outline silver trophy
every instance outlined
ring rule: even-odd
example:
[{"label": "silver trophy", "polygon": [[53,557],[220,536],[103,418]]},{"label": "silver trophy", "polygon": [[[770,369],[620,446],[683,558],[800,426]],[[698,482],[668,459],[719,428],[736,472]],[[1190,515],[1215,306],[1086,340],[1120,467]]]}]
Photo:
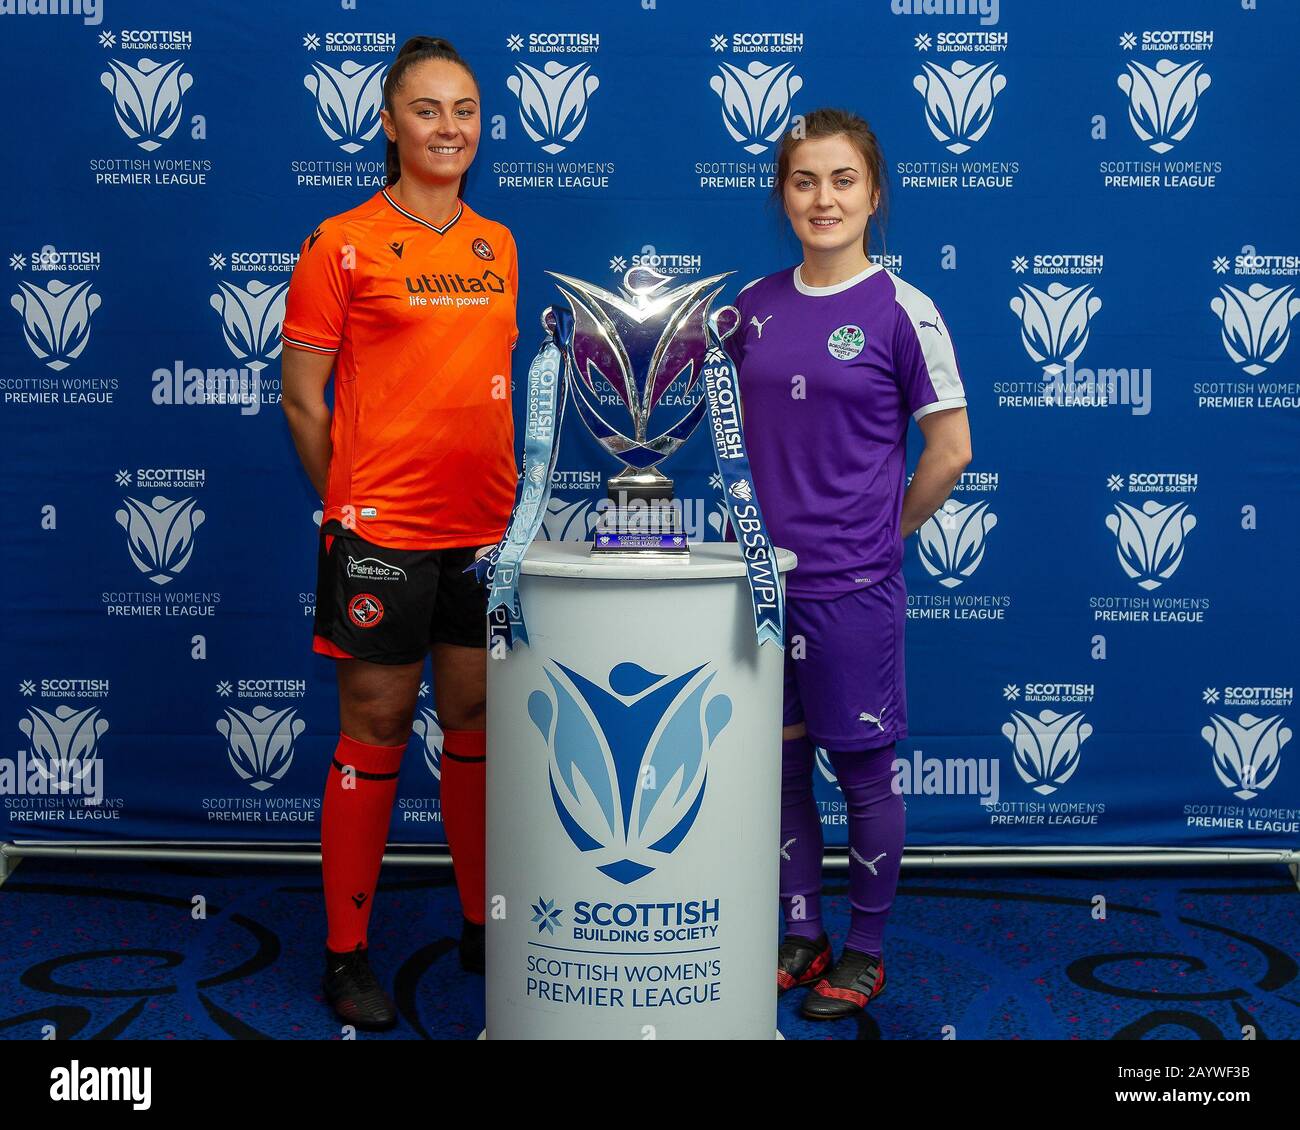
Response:
[{"label": "silver trophy", "polygon": [[[582,420],[599,444],[624,465],[606,484],[611,506],[601,512],[592,547],[593,555],[686,557],[689,550],[672,481],[657,468],[659,463],[682,447],[709,410],[701,375],[712,348],[708,309],[730,272],[669,286],[673,279],[645,266],[626,271],[620,293],[612,293],[598,285],[549,271],[569,304],[572,319],[561,319],[553,306],[543,311],[543,324],[564,352],[571,379],[567,382]],[[735,330],[739,316],[733,307],[723,307],[712,323],[719,342]]]}]

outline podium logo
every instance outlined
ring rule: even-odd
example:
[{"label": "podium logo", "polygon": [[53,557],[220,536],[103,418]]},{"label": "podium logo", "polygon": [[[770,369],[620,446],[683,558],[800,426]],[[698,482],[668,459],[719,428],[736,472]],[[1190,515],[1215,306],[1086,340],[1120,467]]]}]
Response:
[{"label": "podium logo", "polygon": [[1133,60],[1126,63],[1127,73],[1117,77],[1118,86],[1129,98],[1129,120],[1137,136],[1158,154],[1166,153],[1187,136],[1196,120],[1199,96],[1211,85],[1210,75],[1202,73],[1202,63],[1195,60],[1179,65],[1168,59],[1160,59],[1153,68]]},{"label": "podium logo", "polygon": [[364,66],[348,58],[337,68],[321,62],[312,62],[312,72],[304,77],[304,87],[314,95],[317,119],[324,133],[346,153],[355,154],[378,134],[381,124],[382,82],[387,63],[379,62]]},{"label": "podium logo", "polygon": [[69,284],[53,278],[46,288],[26,281],[18,281],[19,293],[12,295],[10,301],[12,308],[22,317],[25,340],[35,356],[53,370],[60,371],[80,355],[88,343],[91,317],[101,307],[101,297],[93,292],[91,282],[87,280]]},{"label": "podium logo", "polygon": [[129,553],[137,568],[157,585],[164,585],[173,580],[187,565],[192,554],[194,533],[204,520],[205,512],[194,509],[195,501],[191,497],[174,502],[159,494],[148,503],[129,497],[125,498],[123,508],[116,511],[115,518],[127,533]]},{"label": "podium logo", "polygon": [[1281,357],[1289,342],[1291,321],[1300,310],[1300,299],[1294,298],[1294,286],[1271,288],[1255,282],[1245,291],[1226,285],[1220,286],[1220,295],[1211,300],[1211,309],[1220,318],[1222,342],[1230,358],[1249,374],[1258,375]]},{"label": "podium logo", "polygon": [[306,728],[306,722],[296,717],[296,708],[288,707],[275,711],[260,704],[248,712],[229,707],[225,709],[226,717],[217,721],[216,728],[226,740],[228,758],[236,773],[256,790],[264,791],[280,780],[292,764],[295,740]]},{"label": "podium logo", "polygon": [[281,328],[285,313],[288,280],[269,285],[252,278],[245,289],[227,281],[218,281],[218,291],[210,296],[210,305],[221,318],[224,339],[234,358],[257,373],[282,352]]},{"label": "podium logo", "polygon": [[1045,291],[1023,283],[1019,288],[1020,294],[1010,300],[1010,307],[1020,320],[1022,342],[1028,354],[1051,374],[1058,373],[1078,358],[1087,344],[1091,318],[1101,309],[1102,301],[1093,295],[1093,287],[1087,283],[1070,289],[1060,282],[1052,282]]},{"label": "podium logo", "polygon": [[732,701],[724,694],[707,695],[715,674],[705,664],[672,678],[652,673],[634,663],[619,663],[608,673],[608,690],[552,659],[544,670],[551,689],[534,691],[527,702],[529,715],[547,744],[549,782],[554,809],[566,834],[580,852],[589,853],[597,870],[620,883],[629,884],[650,873],[681,844],[697,818],[705,793],[708,751],[732,717]]},{"label": "podium logo", "polygon": [[116,120],[125,134],[147,152],[152,152],[173,135],[180,121],[182,96],[192,87],[193,77],[184,71],[184,63],[177,59],[162,64],[146,57],[140,59],[138,67],[116,60],[110,60],[106,71],[100,75],[101,84],[113,95]]},{"label": "podium logo", "polygon": [[1042,795],[1048,795],[1067,782],[1077,769],[1080,761],[1080,746],[1093,733],[1093,727],[1085,721],[1083,711],[1061,714],[1051,709],[1044,709],[1035,717],[1022,711],[1013,711],[1009,722],[1002,725],[1002,733],[1012,744],[1014,765],[1022,780]]},{"label": "podium logo", "polygon": [[987,534],[997,523],[997,516],[989,511],[987,501],[964,504],[949,499],[938,513],[931,517],[918,531],[918,554],[922,565],[930,575],[939,579],[939,584],[948,588],[957,586],[972,575],[983,559]]},{"label": "podium logo", "polygon": [[560,153],[581,134],[587,120],[588,100],[600,85],[598,76],[590,73],[590,63],[578,63],[567,67],[555,60],[550,60],[540,69],[521,62],[515,64],[516,73],[506,79],[507,88],[517,97],[521,122],[530,138],[551,155]]},{"label": "podium logo", "polygon": [[727,62],[719,63],[719,73],[710,78],[710,89],[720,98],[724,126],[732,138],[748,152],[755,155],[761,154],[778,140],[789,124],[791,99],[803,86],[803,79],[794,72],[794,64],[789,62],[771,66],[754,59],[743,69]]},{"label": "podium logo", "polygon": [[950,69],[928,61],[922,64],[922,73],[914,77],[913,86],[924,98],[926,123],[934,137],[955,155],[965,153],[984,136],[991,123],[996,96],[1006,87],[1006,77],[997,73],[997,63],[989,62],[976,66],[957,59]]},{"label": "podium logo", "polygon": [[1195,516],[1187,512],[1187,504],[1182,502],[1166,505],[1148,499],[1140,509],[1121,501],[1115,503],[1115,512],[1106,517],[1106,526],[1115,535],[1118,559],[1126,574],[1147,591],[1157,588],[1174,574],[1183,559],[1185,536],[1197,525]]},{"label": "podium logo", "polygon": [[1236,721],[1220,715],[1211,715],[1212,724],[1203,728],[1200,735],[1213,749],[1213,768],[1221,783],[1241,799],[1251,799],[1271,784],[1280,766],[1280,751],[1292,738],[1293,732],[1284,725],[1282,716],[1260,718],[1250,713],[1241,713]]},{"label": "podium logo", "polygon": [[53,793],[82,792],[84,778],[99,772],[97,742],[110,726],[101,716],[98,706],[79,710],[62,703],[51,712],[37,707],[27,707],[27,717],[19,721],[19,728],[30,743],[31,764]]}]

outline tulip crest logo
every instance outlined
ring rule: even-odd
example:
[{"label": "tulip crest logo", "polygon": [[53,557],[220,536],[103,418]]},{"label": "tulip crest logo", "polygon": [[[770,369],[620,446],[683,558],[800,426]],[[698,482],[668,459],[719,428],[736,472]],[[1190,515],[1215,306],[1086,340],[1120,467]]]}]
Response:
[{"label": "tulip crest logo", "polygon": [[248,713],[231,707],[225,708],[226,717],[217,721],[216,728],[226,740],[228,758],[236,773],[258,791],[265,791],[281,779],[292,764],[295,739],[306,730],[306,722],[296,717],[296,708],[288,707],[276,711],[259,704]]},{"label": "tulip crest logo", "polygon": [[1202,63],[1195,60],[1179,65],[1168,59],[1160,59],[1153,68],[1135,61],[1126,62],[1127,72],[1117,77],[1118,86],[1128,97],[1129,120],[1137,136],[1157,154],[1165,154],[1186,137],[1196,120],[1199,96],[1211,85],[1210,76],[1202,72]]},{"label": "tulip crest logo", "polygon": [[1294,287],[1269,288],[1260,283],[1252,283],[1246,292],[1227,285],[1220,286],[1220,295],[1211,300],[1210,306],[1221,322],[1221,338],[1229,357],[1250,375],[1259,375],[1281,357],[1289,342],[1291,321],[1300,310],[1300,299],[1294,297]]},{"label": "tulip crest logo", "polygon": [[544,541],[589,541],[599,521],[599,515],[589,498],[584,497],[568,500],[552,495],[548,501],[547,510],[543,517],[540,535]]},{"label": "tulip crest logo", "polygon": [[1162,505],[1153,500],[1146,500],[1140,509],[1121,501],[1114,503],[1114,512],[1106,517],[1106,526],[1116,538],[1117,557],[1126,574],[1146,590],[1154,590],[1171,577],[1182,562],[1186,536],[1198,523],[1184,502]]},{"label": "tulip crest logo", "polygon": [[1070,288],[1059,282],[1052,282],[1045,291],[1026,284],[1019,286],[1020,294],[1010,299],[1010,308],[1020,320],[1022,342],[1030,357],[1044,366],[1046,372],[1055,375],[1077,360],[1087,344],[1091,320],[1102,307],[1101,299],[1096,297],[1089,283]]},{"label": "tulip crest logo", "polygon": [[50,712],[37,707],[27,707],[27,717],[19,721],[19,728],[29,741],[31,764],[55,793],[71,792],[93,768],[98,756],[97,743],[109,727],[97,706],[78,710],[63,703]]},{"label": "tulip crest logo", "polygon": [[218,291],[210,296],[210,305],[221,318],[223,336],[230,351],[240,363],[258,373],[282,353],[281,329],[285,313],[288,280],[269,285],[252,278],[245,288],[226,281],[218,281]]},{"label": "tulip crest logo", "polygon": [[725,694],[707,694],[715,675],[705,664],[674,677],[658,675],[628,661],[611,668],[605,688],[553,660],[544,668],[550,691],[534,690],[528,701],[528,714],[547,744],[550,795],[563,830],[580,853],[588,853],[596,870],[625,885],[652,873],[678,847],[693,826],[704,799],[708,752],[731,719],[733,703]]},{"label": "tulip crest logo", "polygon": [[116,512],[115,517],[127,534],[129,553],[137,568],[157,585],[169,584],[186,567],[192,554],[194,533],[204,520],[204,511],[194,509],[195,500],[190,498],[172,501],[162,496],[156,496],[148,503],[129,497],[125,498],[123,507]]},{"label": "tulip crest logo", "polygon": [[559,154],[580,135],[587,121],[589,98],[600,86],[598,77],[590,72],[590,63],[579,63],[567,66],[555,60],[550,60],[540,69],[524,63],[515,63],[516,73],[506,79],[507,88],[517,97],[521,122],[530,138],[549,154]]},{"label": "tulip crest logo", "polygon": [[173,135],[180,121],[182,97],[192,87],[193,77],[184,71],[184,63],[178,59],[161,64],[146,57],[140,59],[138,67],[116,60],[109,60],[109,68],[100,75],[101,84],[112,94],[116,119],[123,132],[143,150],[152,152]]},{"label": "tulip crest logo", "polygon": [[835,784],[838,788],[838,781],[833,767],[830,760],[829,753],[824,747],[816,746],[814,750],[815,764],[823,777],[828,783]]},{"label": "tulip crest logo", "polygon": [[19,293],[11,296],[10,304],[23,320],[24,337],[29,347],[38,359],[55,371],[63,370],[82,353],[88,343],[91,317],[101,306],[101,297],[93,292],[91,281],[68,284],[53,278],[46,288],[26,281],[19,281]]},{"label": "tulip crest logo", "polygon": [[1078,711],[1062,714],[1050,709],[1044,709],[1036,716],[1020,711],[1012,711],[1012,720],[1002,725],[1002,733],[1012,743],[1014,765],[1022,780],[1041,795],[1049,795],[1070,779],[1080,764],[1080,747],[1093,732],[1093,727],[1085,721],[1083,712]]},{"label": "tulip crest logo", "polygon": [[420,739],[425,763],[434,779],[441,780],[441,761],[443,750],[443,730],[435,712],[425,707],[421,707],[413,721],[412,728],[415,735]]},{"label": "tulip crest logo", "polygon": [[710,89],[720,98],[723,122],[732,139],[753,155],[761,154],[780,138],[789,125],[791,99],[803,87],[803,79],[794,72],[794,64],[789,62],[771,66],[754,59],[744,69],[729,63],[719,63],[719,73],[710,78]]},{"label": "tulip crest logo", "polygon": [[975,66],[957,59],[950,69],[928,61],[922,64],[922,73],[913,78],[913,86],[925,101],[925,120],[933,136],[951,152],[959,155],[966,152],[983,137],[991,123],[997,97],[1006,86],[1006,77],[997,73],[997,63],[988,62]]},{"label": "tulip crest logo", "polygon": [[1220,715],[1211,715],[1212,724],[1203,728],[1200,735],[1213,749],[1213,768],[1221,783],[1239,798],[1245,800],[1251,799],[1271,784],[1280,767],[1280,750],[1292,739],[1293,731],[1285,726],[1281,716],[1260,718],[1250,713],[1241,713],[1236,721]]},{"label": "tulip crest logo", "polygon": [[983,559],[988,532],[996,526],[998,519],[988,508],[987,500],[965,504],[949,499],[938,513],[931,517],[918,532],[918,554],[922,565],[930,576],[938,578],[939,584],[947,588],[956,587],[973,574]]},{"label": "tulip crest logo", "polygon": [[348,154],[355,154],[376,137],[381,127],[382,83],[387,63],[379,62],[364,66],[350,59],[342,62],[338,68],[319,62],[312,62],[312,72],[304,77],[304,86],[314,95],[317,119],[326,136]]}]

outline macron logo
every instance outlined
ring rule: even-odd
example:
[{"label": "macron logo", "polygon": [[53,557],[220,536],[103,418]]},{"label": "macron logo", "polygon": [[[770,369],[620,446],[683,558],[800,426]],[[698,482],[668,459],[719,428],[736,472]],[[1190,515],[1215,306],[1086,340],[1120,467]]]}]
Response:
[{"label": "macron logo", "polygon": [[51,1070],[50,1097],[52,1101],[103,1101],[130,1102],[135,1110],[146,1110],[151,1108],[151,1067],[107,1067],[81,1066],[75,1058],[68,1067],[57,1067]]}]

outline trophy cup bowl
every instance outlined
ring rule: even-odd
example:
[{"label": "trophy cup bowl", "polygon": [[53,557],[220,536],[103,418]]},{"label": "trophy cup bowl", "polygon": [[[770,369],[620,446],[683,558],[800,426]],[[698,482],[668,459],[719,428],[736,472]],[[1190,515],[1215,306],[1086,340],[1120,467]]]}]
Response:
[{"label": "trophy cup bowl", "polygon": [[689,560],[689,548],[672,482],[657,466],[685,443],[709,410],[701,373],[711,354],[710,324],[719,341],[733,333],[740,317],[733,307],[723,307],[710,322],[709,307],[730,272],[669,285],[674,279],[646,266],[626,271],[620,293],[548,270],[569,304],[572,319],[560,319],[552,306],[544,311],[542,321],[563,352],[576,409],[594,438],[623,467],[606,482],[609,506],[601,511],[591,550],[593,556]]}]

